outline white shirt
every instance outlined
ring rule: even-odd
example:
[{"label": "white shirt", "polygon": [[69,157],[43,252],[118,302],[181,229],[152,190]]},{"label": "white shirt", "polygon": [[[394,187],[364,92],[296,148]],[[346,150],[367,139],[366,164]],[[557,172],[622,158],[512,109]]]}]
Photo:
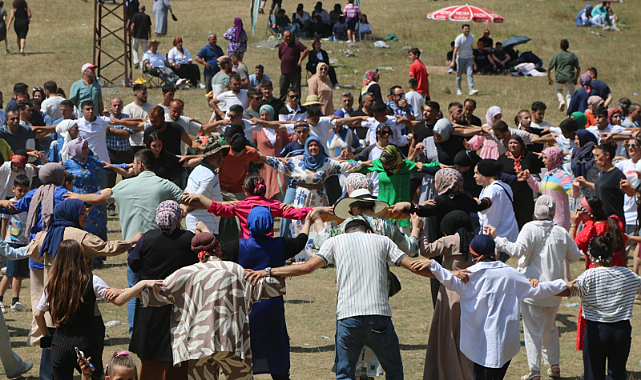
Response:
[{"label": "white shirt", "polygon": [[[329,154],[329,149],[328,145],[329,133],[336,125],[336,121],[331,119],[330,117],[320,117],[319,122],[315,125],[310,125],[309,131],[309,135],[312,136],[317,137],[322,143],[326,153]],[[294,134],[294,128],[295,124],[287,124],[286,126],[288,134]]]},{"label": "white shirt", "polygon": [[411,105],[413,111],[413,115],[416,121],[423,120],[422,113],[423,106],[425,105],[425,101],[422,95],[416,91],[406,92],[405,97],[406,101]]},{"label": "white shirt", "polygon": [[[636,170],[636,163],[633,163],[631,159],[614,162],[614,166],[621,170],[626,177],[631,183],[635,188],[639,183],[639,181]],[[635,196],[631,197],[626,194],[624,197],[624,202],[625,224],[628,225],[635,226],[637,221],[637,215],[636,192]]]},{"label": "white shirt", "polygon": [[[631,133],[622,126],[609,124],[605,129],[601,130],[596,125],[588,127],[587,130],[594,134],[597,138],[599,145],[601,142],[601,133],[618,133],[629,134],[631,137]],[[620,152],[622,147],[623,141],[619,141],[617,144],[617,148],[616,153]]]},{"label": "white shirt", "polygon": [[392,131],[392,136],[388,139],[389,143],[399,147],[407,145],[409,142],[406,136],[402,134],[402,129],[405,128],[405,124],[401,124],[397,123],[397,118],[394,116],[387,116],[387,120],[383,122],[379,122],[373,117],[368,118],[366,121],[361,122],[361,126],[368,128],[366,139],[371,144],[376,144],[377,137],[376,136],[376,132],[379,126],[386,125],[390,127]]},{"label": "white shirt", "polygon": [[83,117],[77,121],[79,131],[78,136],[82,137],[88,141],[88,146],[94,153],[99,160],[110,163],[110,159],[106,143],[106,134],[109,127],[111,127],[109,118],[105,117],[97,116],[95,121],[89,122]]},{"label": "white shirt", "polygon": [[[98,298],[104,299],[104,292],[110,287],[99,277],[93,274],[93,282],[92,284],[95,296]],[[37,306],[38,310],[45,312],[50,310],[49,304],[47,301],[47,295],[46,290],[43,293]]]},{"label": "white shirt", "polygon": [[63,117],[60,110],[60,103],[66,99],[61,96],[51,96],[42,101],[41,107],[41,111],[48,115],[54,121]]},{"label": "white shirt", "polygon": [[156,68],[162,68],[166,67],[165,64],[165,57],[160,53],[151,53],[151,51],[148,51],[144,53],[143,58],[143,63],[147,60],[151,67]]},{"label": "white shirt", "polygon": [[279,121],[305,121],[307,117],[307,112],[301,112],[301,109],[300,104],[295,111],[292,109],[289,104],[286,104],[285,109],[289,112],[286,114],[280,114],[278,115],[279,119]]},{"label": "white shirt", "polygon": [[232,105],[241,105],[243,108],[243,110],[247,109],[249,105],[249,100],[247,96],[247,90],[241,89],[238,94],[233,93],[233,91],[227,91],[220,94],[215,98],[221,103],[218,103],[218,107],[223,111],[227,111]]},{"label": "white shirt", "polygon": [[550,129],[550,133],[555,133],[559,135],[556,138],[556,142],[561,145],[563,150],[566,151],[572,150],[577,148],[576,144],[572,138],[572,140],[564,137],[561,128],[557,127],[551,127]]},{"label": "white shirt", "polygon": [[[131,118],[147,118],[149,110],[155,106],[151,103],[147,102],[142,106],[137,105],[134,101],[124,107],[122,112],[131,116]],[[130,135],[130,146],[144,146],[144,130],[140,130]]]},{"label": "white shirt", "polygon": [[184,48],[182,53],[175,47],[169,51],[167,56],[169,61],[173,61],[175,63],[183,65],[184,64],[188,64],[193,61],[192,60],[191,56],[188,50]]},{"label": "white shirt", "polygon": [[4,200],[8,197],[11,197],[15,195],[12,190],[13,183],[16,177],[21,174],[27,176],[30,180],[34,177],[35,169],[30,165],[25,165],[25,167],[22,171],[18,173],[14,172],[11,168],[11,161],[5,161],[0,167],[0,199]]},{"label": "white shirt", "polygon": [[387,261],[397,264],[406,256],[389,237],[359,231],[355,231],[333,237],[324,242],[317,256],[327,264],[334,262],[336,266],[337,288],[337,309],[336,316],[337,320],[356,316],[373,315],[392,316],[389,300],[387,282]]},{"label": "white shirt", "polygon": [[[198,165],[189,175],[185,192],[201,194],[217,202],[223,202],[218,176],[206,166],[202,165]],[[210,230],[214,234],[219,233],[219,225],[220,217],[214,215],[206,210],[200,210],[198,209],[188,213],[185,219],[187,229],[194,232],[197,221],[202,221]]]},{"label": "white shirt", "polygon": [[457,57],[453,57],[455,58],[468,59],[472,59],[473,55],[474,36],[470,33],[466,38],[463,33],[456,37],[455,41],[455,45],[458,49],[457,53]]},{"label": "white shirt", "polygon": [[520,351],[520,322],[519,318],[520,304],[525,298],[541,298],[560,293],[567,288],[565,280],[556,280],[552,282],[542,282],[534,289],[526,277],[513,268],[499,261],[488,262],[483,261],[466,268],[471,272],[468,283],[464,283],[442,267],[434,260],[429,269],[445,287],[458,293],[461,297],[460,304],[461,311],[460,324],[460,348],[462,353],[473,362],[485,367],[500,368]]},{"label": "white shirt", "polygon": [[[518,271],[528,278],[537,279],[541,281],[551,281],[564,278],[564,262],[577,262],[583,255],[574,241],[563,227],[555,225],[553,221],[544,220],[540,221],[536,220],[525,224],[519,234],[516,242],[509,242],[506,238],[500,237],[495,238],[497,249],[510,255],[518,258]],[[543,299],[535,300],[527,297],[523,302],[542,307],[552,307],[560,304],[561,297],[551,296]]]},{"label": "white shirt", "polygon": [[484,188],[479,195],[479,199],[488,198],[492,201],[491,207],[485,210],[478,212],[481,229],[486,226],[492,226],[496,228],[497,236],[503,237],[512,242],[517,240],[519,232],[512,204],[514,197],[511,187],[500,180],[496,180],[491,184]]},{"label": "white shirt", "polygon": [[[253,132],[256,131],[263,129],[262,125],[258,124],[251,124],[250,120],[242,119],[243,126],[246,139],[250,141],[253,141]],[[224,134],[225,131],[228,127],[228,125],[222,125],[224,126],[220,126],[216,129],[220,132],[218,133]],[[228,119],[228,117],[225,118]]]}]

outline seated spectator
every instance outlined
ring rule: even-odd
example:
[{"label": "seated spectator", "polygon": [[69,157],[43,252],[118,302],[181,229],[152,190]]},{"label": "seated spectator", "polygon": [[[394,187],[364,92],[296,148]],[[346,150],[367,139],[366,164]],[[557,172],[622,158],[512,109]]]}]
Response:
[{"label": "seated spectator", "polygon": [[491,51],[494,44],[493,40],[490,36],[490,32],[487,28],[483,33],[482,37],[477,40],[479,41],[483,41],[485,50]]},{"label": "seated spectator", "polygon": [[143,66],[151,75],[159,77],[167,84],[181,89],[185,87],[188,82],[188,79],[180,78],[165,64],[165,57],[161,54],[157,52],[158,46],[160,42],[156,40],[151,40],[148,44],[149,50],[143,54]]},{"label": "seated spectator", "polygon": [[588,5],[580,11],[579,12],[576,17],[576,26],[579,27],[587,27],[591,25],[598,25],[595,20],[592,19],[592,13],[593,7],[592,5]]},{"label": "seated spectator", "polygon": [[300,2],[297,7],[296,12],[292,16],[292,22],[298,24],[302,33],[304,37],[311,36],[313,33],[312,18],[308,12],[304,11],[304,5]]},{"label": "seated spectator", "polygon": [[451,45],[451,50],[447,53],[446,58],[446,65],[448,69],[448,73],[452,73],[456,72],[456,62],[453,67],[451,65],[454,60],[453,55],[454,47],[455,43],[453,40],[450,45]]},{"label": "seated spectator", "polygon": [[321,16],[313,16],[313,22],[312,26],[313,30],[313,34],[314,38],[318,39],[319,38],[325,38],[329,36],[331,31],[326,24],[323,23],[322,20]]},{"label": "seated spectator", "polygon": [[367,40],[372,39],[372,28],[370,23],[369,23],[366,15],[361,13],[360,16],[360,22],[358,28],[358,32],[360,35],[359,39],[360,38],[364,40]]},{"label": "seated spectator", "polygon": [[256,89],[260,90],[261,85],[265,82],[270,80],[269,76],[266,74],[264,74],[264,66],[260,64],[259,64],[255,66],[255,73],[249,76],[249,86]]},{"label": "seated spectator", "polygon": [[618,20],[618,16],[612,12],[611,7],[609,1],[605,1],[600,4],[594,7],[591,13],[594,24],[606,27],[607,26],[611,27],[612,30],[618,31],[618,28],[616,28],[616,23]]},{"label": "seated spectator", "polygon": [[345,20],[343,16],[339,16],[338,21],[333,25],[332,32],[332,36],[329,37],[330,41],[346,41],[347,39],[347,26],[345,22]]},{"label": "seated spectator", "polygon": [[341,8],[341,4],[337,3],[336,3],[333,10],[329,12],[330,19],[330,23],[332,26],[335,25],[338,20],[339,16],[343,15],[343,12]]},{"label": "seated spectator", "polygon": [[276,14],[272,25],[272,29],[282,34],[286,30],[291,32],[296,38],[300,38],[300,26],[296,23],[292,24],[288,16],[286,16],[286,11],[281,8]]},{"label": "seated spectator", "polygon": [[474,72],[482,73],[485,74],[496,70],[496,66],[491,55],[492,54],[485,49],[484,41],[480,40],[477,43],[478,48],[473,51]]},{"label": "seated spectator", "polygon": [[200,70],[198,65],[194,65],[189,51],[183,47],[183,39],[179,37],[173,41],[174,47],[168,53],[167,58],[171,68],[180,78],[188,79],[194,87],[205,88],[205,87],[200,81]]},{"label": "seated spectator", "polygon": [[317,65],[321,62],[325,63],[329,66],[329,70],[328,75],[333,86],[337,86],[337,79],[336,74],[334,68],[330,64],[327,52],[321,48],[321,42],[319,39],[315,39],[312,44],[313,49],[310,53],[308,57],[308,61],[306,65],[306,70],[312,74],[316,74],[317,70],[316,69]]},{"label": "seated spectator", "polygon": [[496,47],[492,55],[493,60],[497,67],[497,70],[501,71],[505,70],[509,68],[508,63],[510,61],[510,57],[504,49],[503,51],[502,43],[497,41]]},{"label": "seated spectator", "polygon": [[318,1],[316,4],[312,13],[312,17],[320,16],[323,24],[327,25],[328,27],[331,26],[331,18],[329,14],[326,10],[323,9],[323,5],[321,1]]}]

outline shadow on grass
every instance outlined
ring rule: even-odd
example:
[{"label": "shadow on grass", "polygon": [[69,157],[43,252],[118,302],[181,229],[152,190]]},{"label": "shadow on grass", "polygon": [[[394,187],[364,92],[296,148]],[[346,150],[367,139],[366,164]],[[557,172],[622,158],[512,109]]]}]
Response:
[{"label": "shadow on grass", "polygon": [[321,346],[316,347],[306,346],[307,347],[291,346],[290,348],[290,352],[295,353],[307,353],[328,352],[332,352],[335,350],[335,346],[336,345],[332,344],[331,345]]},{"label": "shadow on grass", "polygon": [[310,300],[305,300],[296,299],[292,300],[287,300],[283,301],[286,303],[295,304],[310,304],[315,302]]},{"label": "shadow on grass", "polygon": [[105,342],[105,346],[128,345],[129,345],[130,341],[129,337],[112,337],[107,341]]},{"label": "shadow on grass", "polygon": [[[562,314],[557,314],[556,323],[557,321],[557,327],[559,332],[563,333],[576,332],[577,326],[576,319],[576,315]],[[580,308],[576,308],[577,314]],[[573,318],[574,320],[569,319]]]},{"label": "shadow on grass", "polygon": [[[48,54],[52,55],[57,53],[55,52],[24,52],[25,56],[38,55]],[[22,55],[18,52],[13,52],[9,55]]]}]

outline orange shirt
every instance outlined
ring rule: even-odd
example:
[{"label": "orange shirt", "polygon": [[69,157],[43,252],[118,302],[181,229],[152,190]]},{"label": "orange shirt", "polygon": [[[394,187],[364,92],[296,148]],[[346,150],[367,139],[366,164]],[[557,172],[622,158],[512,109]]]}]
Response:
[{"label": "orange shirt", "polygon": [[250,162],[254,162],[258,163],[260,160],[260,155],[254,147],[247,146],[243,152],[237,153],[230,149],[229,154],[224,159],[218,175],[221,189],[226,191],[236,193],[244,191],[244,181],[249,169]]}]

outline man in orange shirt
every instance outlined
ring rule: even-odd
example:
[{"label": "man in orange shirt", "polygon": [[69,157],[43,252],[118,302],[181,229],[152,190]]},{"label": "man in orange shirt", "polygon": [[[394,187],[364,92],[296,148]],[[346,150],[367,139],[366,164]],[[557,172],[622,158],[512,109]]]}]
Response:
[{"label": "man in orange shirt", "polygon": [[424,64],[419,60],[421,52],[418,48],[412,48],[408,53],[409,57],[413,60],[413,62],[410,67],[409,76],[418,80],[418,85],[417,92],[424,96],[426,101],[430,101],[429,90],[429,75]]}]

